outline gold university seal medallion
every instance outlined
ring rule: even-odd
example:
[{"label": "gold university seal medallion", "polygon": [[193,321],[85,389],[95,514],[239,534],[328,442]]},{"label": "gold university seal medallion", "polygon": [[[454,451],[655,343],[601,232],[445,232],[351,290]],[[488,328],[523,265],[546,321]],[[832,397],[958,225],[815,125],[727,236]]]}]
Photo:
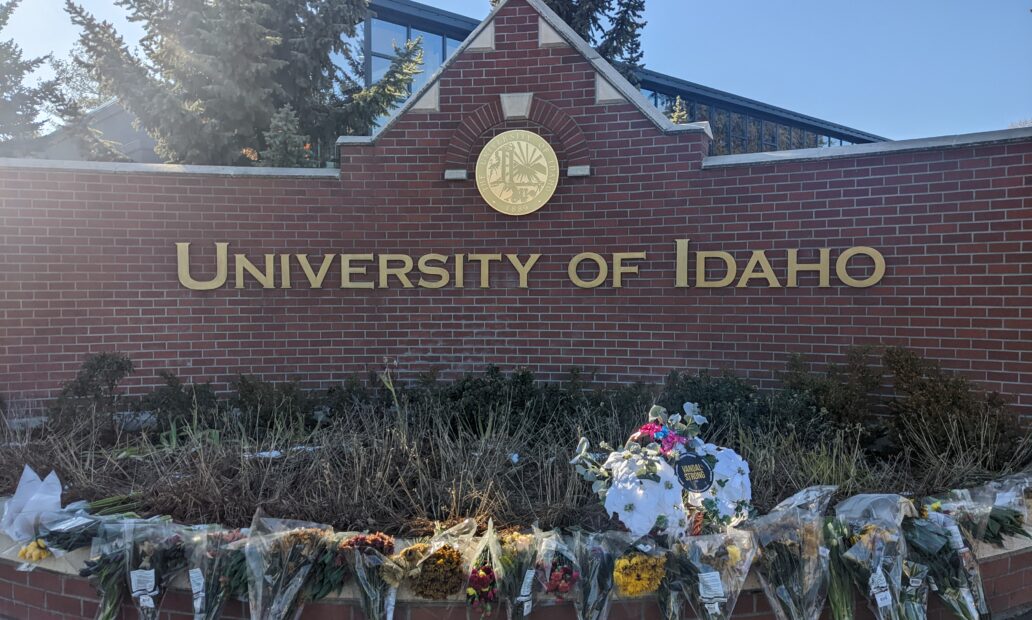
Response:
[{"label": "gold university seal medallion", "polygon": [[486,202],[494,209],[504,214],[515,216],[527,215],[539,209],[552,197],[559,181],[559,166],[557,157],[551,146],[538,134],[524,130],[510,130],[502,133],[491,139],[481,152],[476,165],[476,179],[478,190]]}]

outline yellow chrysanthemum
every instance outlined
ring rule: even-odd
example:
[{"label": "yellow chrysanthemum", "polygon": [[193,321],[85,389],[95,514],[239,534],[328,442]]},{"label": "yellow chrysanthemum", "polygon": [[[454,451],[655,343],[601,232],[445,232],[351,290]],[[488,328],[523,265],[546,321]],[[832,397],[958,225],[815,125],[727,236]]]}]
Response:
[{"label": "yellow chrysanthemum", "polygon": [[653,593],[658,590],[665,573],[666,556],[650,556],[635,552],[618,558],[614,567],[614,581],[619,595],[627,597],[635,597]]}]

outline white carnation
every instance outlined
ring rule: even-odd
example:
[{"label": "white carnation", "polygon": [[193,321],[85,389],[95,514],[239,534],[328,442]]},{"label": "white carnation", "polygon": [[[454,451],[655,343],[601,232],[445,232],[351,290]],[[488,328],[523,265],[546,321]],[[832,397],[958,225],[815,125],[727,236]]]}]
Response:
[{"label": "white carnation", "polygon": [[710,489],[702,493],[688,493],[688,504],[705,510],[705,500],[712,500],[716,508],[716,517],[730,520],[730,525],[735,525],[748,517],[748,508],[751,501],[751,489],[749,464],[731,449],[717,447],[713,444],[706,444],[698,450],[699,455],[715,457],[716,463],[713,468],[714,482]]},{"label": "white carnation", "polygon": [[[675,537],[684,536],[687,526],[687,516],[682,497],[682,488],[672,467],[661,457],[632,453],[625,451],[617,451],[610,454],[603,467],[613,473],[604,504],[607,513],[616,515],[635,537],[645,536],[655,527],[658,519],[665,518],[667,526],[665,532]],[[638,478],[638,472],[650,463],[656,464],[659,481]]]}]

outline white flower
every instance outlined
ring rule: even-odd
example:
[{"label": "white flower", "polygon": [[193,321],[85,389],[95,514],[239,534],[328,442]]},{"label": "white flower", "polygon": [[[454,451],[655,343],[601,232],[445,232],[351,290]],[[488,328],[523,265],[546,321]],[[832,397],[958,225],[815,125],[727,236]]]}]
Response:
[{"label": "white flower", "polygon": [[[607,513],[616,515],[635,537],[645,536],[655,527],[658,519],[663,518],[667,525],[665,532],[675,537],[683,537],[687,517],[682,497],[682,488],[673,469],[664,458],[618,451],[611,453],[603,468],[612,471],[612,479],[604,503]],[[640,479],[637,472],[649,465],[655,466],[658,480]]]},{"label": "white flower", "polygon": [[688,493],[688,504],[704,509],[706,500],[713,500],[717,513],[710,516],[729,520],[732,526],[748,517],[748,506],[751,501],[751,485],[749,477],[750,472],[748,463],[732,450],[718,447],[712,444],[704,444],[698,453],[702,455],[715,457],[716,463],[713,468],[714,482],[710,489],[702,493]]},{"label": "white flower", "polygon": [[701,415],[699,406],[695,403],[685,403],[683,407],[686,417],[691,418],[697,425],[702,426],[708,423],[708,419]]}]

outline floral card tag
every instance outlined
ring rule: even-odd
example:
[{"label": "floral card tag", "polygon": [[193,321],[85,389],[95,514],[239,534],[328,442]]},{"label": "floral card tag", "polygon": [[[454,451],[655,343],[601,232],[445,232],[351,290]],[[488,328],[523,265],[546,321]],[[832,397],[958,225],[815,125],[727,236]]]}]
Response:
[{"label": "floral card tag", "polygon": [[870,591],[878,607],[883,608],[889,607],[892,603],[892,599],[886,578],[879,569],[877,572],[872,573],[869,582]]},{"label": "floral card tag", "polygon": [[193,568],[188,571],[189,580],[193,597],[193,604],[194,612],[198,614],[202,612],[204,603],[205,593],[205,581],[204,576],[200,568]]},{"label": "floral card tag", "polygon": [[519,595],[514,602],[523,604],[523,615],[526,616],[530,614],[532,610],[532,589],[535,576],[535,571],[533,568],[526,571],[521,586]]},{"label": "floral card tag", "polygon": [[685,490],[694,493],[702,493],[709,490],[712,486],[714,481],[714,472],[709,463],[701,456],[692,453],[688,453],[679,458],[675,463],[675,471],[679,481]]},{"label": "floral card tag", "polygon": [[130,572],[130,585],[132,596],[136,597],[140,597],[154,593],[156,583],[154,570],[135,570]]},{"label": "floral card tag", "polygon": [[723,601],[725,597],[723,586],[718,572],[704,572],[698,574],[699,582],[699,590],[700,598],[706,601]]}]

